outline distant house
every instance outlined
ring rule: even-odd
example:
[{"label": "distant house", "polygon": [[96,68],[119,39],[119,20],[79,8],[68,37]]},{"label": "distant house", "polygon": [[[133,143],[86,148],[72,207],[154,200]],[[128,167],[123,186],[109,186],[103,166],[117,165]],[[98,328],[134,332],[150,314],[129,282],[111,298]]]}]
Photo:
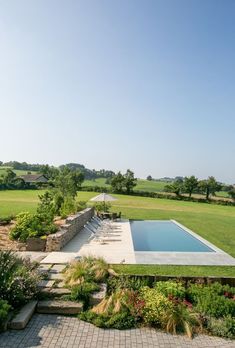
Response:
[{"label": "distant house", "polygon": [[47,183],[48,181],[48,179],[42,174],[25,174],[27,175],[22,175],[18,177],[21,179],[26,183],[28,184],[43,183]]}]

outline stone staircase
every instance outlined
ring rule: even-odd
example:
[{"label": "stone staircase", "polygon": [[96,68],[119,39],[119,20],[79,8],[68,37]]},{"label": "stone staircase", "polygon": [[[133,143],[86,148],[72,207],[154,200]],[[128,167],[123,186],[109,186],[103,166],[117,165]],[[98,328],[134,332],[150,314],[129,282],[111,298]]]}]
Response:
[{"label": "stone staircase", "polygon": [[[81,302],[65,301],[62,297],[65,295],[70,295],[71,291],[65,287],[63,279],[63,272],[66,268],[66,264],[42,264],[39,266],[39,270],[43,276],[43,280],[41,281],[39,285],[41,289],[41,294],[43,299],[38,302],[37,306],[36,311],[40,313],[70,315],[73,314],[77,314],[81,312],[83,308],[83,304]],[[104,297],[105,297],[107,289],[106,284],[100,284],[100,290],[92,294],[91,293],[90,301],[91,305],[95,305],[101,302]]]}]

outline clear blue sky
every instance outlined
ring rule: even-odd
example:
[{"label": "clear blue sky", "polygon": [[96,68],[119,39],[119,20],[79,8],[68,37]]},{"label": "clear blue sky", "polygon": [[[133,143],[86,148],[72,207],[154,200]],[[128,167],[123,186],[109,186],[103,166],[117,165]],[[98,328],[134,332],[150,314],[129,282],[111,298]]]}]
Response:
[{"label": "clear blue sky", "polygon": [[150,174],[155,177],[194,174],[200,178],[214,175],[218,180],[235,183],[235,1],[231,0],[73,0],[6,0],[0,0],[0,161],[13,160],[57,164],[72,162],[84,163],[88,168],[120,170],[132,169],[139,178]]}]

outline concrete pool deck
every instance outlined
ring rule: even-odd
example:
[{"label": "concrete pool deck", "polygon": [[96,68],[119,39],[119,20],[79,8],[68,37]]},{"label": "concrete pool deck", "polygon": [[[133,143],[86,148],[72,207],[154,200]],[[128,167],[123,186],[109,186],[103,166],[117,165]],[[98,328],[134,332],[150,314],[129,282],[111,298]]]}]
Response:
[{"label": "concrete pool deck", "polygon": [[103,257],[108,263],[117,264],[141,264],[176,265],[189,265],[222,266],[235,266],[235,259],[226,253],[198,235],[180,224],[176,221],[172,220],[174,222],[205,244],[214,250],[214,252],[165,252],[143,251],[135,251],[133,244],[130,224],[129,220],[121,220],[123,221],[111,223],[113,226],[117,228],[116,235],[108,238],[113,239],[118,239],[114,241],[107,241],[103,244],[92,239],[92,233],[85,229],[80,232],[59,252],[50,252],[40,263],[66,263],[82,256],[86,256],[90,255]]}]

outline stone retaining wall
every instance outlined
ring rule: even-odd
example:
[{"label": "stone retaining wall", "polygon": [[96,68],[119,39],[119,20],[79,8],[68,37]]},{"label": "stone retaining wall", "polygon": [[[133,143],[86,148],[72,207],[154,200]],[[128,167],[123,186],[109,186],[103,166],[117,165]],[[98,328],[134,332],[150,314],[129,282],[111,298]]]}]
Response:
[{"label": "stone retaining wall", "polygon": [[59,231],[54,234],[52,234],[47,237],[46,250],[48,252],[61,250],[75,235],[80,232],[87,221],[89,221],[94,214],[94,209],[92,208],[86,208],[86,209],[76,214],[77,215],[69,216],[66,220],[66,224],[60,226],[60,227]]}]

